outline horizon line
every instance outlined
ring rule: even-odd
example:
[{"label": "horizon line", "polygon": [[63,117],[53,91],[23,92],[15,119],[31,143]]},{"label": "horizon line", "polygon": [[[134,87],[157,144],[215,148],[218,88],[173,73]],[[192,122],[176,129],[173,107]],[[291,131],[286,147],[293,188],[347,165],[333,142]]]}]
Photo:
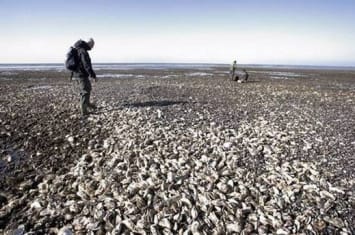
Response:
[{"label": "horizon line", "polygon": [[[293,66],[314,67],[338,67],[351,68],[355,68],[355,65],[334,65],[326,64],[322,65],[316,64],[282,64],[262,63],[237,63],[237,65],[246,66],[278,66],[282,67]],[[168,64],[166,65],[173,64],[183,64],[190,65],[188,64],[203,65],[229,65],[232,63],[215,63],[195,62],[96,62],[91,64],[94,64],[92,65],[113,64],[121,64],[125,65],[136,64]],[[10,63],[4,63],[0,62],[0,65],[61,65],[65,63],[55,62],[46,63],[40,62],[32,62]]]}]

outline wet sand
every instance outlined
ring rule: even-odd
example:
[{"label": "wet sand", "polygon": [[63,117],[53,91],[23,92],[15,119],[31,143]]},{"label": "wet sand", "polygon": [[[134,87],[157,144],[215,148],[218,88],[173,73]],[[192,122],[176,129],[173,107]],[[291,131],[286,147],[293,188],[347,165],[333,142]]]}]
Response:
[{"label": "wet sand", "polygon": [[[56,198],[54,193],[40,191],[44,181],[51,187],[55,178],[66,175],[75,167],[84,154],[99,153],[104,162],[113,151],[118,155],[125,153],[122,149],[108,150],[106,140],[112,137],[115,129],[128,124],[127,133],[122,134],[128,143],[130,138],[142,151],[153,137],[146,133],[163,127],[177,131],[191,129],[204,131],[211,127],[222,130],[218,141],[211,141],[208,136],[203,141],[191,136],[174,141],[184,145],[188,156],[200,160],[202,155],[213,158],[219,150],[226,156],[237,156],[238,167],[254,174],[256,180],[263,172],[267,153],[265,145],[279,148],[272,157],[272,162],[282,168],[284,163],[303,162],[312,165],[320,181],[309,179],[310,184],[318,184],[320,190],[330,192],[335,198],[330,197],[334,202],[332,209],[314,214],[310,223],[315,231],[315,222],[325,221],[318,231],[331,234],[342,231],[351,232],[355,225],[354,217],[355,139],[355,71],[266,69],[248,68],[250,77],[248,83],[237,83],[228,79],[227,68],[217,67],[206,71],[197,69],[131,70],[98,70],[99,81],[93,84],[92,100],[99,108],[86,119],[80,118],[78,88],[75,82],[68,82],[69,73],[58,71],[0,71],[0,233],[23,228],[27,231],[46,234],[67,225],[71,226],[72,231],[80,231],[74,225],[76,213],[72,219],[60,214],[43,214],[44,203],[33,204],[36,198],[50,200],[64,200],[62,195]],[[141,123],[141,136],[128,134],[132,125],[139,129],[140,125],[135,124],[143,118],[148,120]],[[243,139],[240,143],[236,140],[228,138],[225,130],[232,130]],[[204,153],[194,150],[195,141],[203,149],[212,149]],[[278,231],[277,226],[270,225],[266,231],[274,233]],[[176,225],[183,230],[190,228],[187,223]],[[314,201],[313,210],[317,211],[326,200],[318,205]],[[332,218],[338,218],[342,225],[336,226]],[[322,182],[338,189],[332,192]],[[309,231],[305,223],[300,232]],[[277,138],[266,132],[283,135]],[[102,233],[109,232],[108,228],[100,228]],[[214,226],[200,225],[204,228],[214,229]],[[121,232],[130,230],[126,224]],[[196,206],[199,216],[203,212]],[[89,228],[84,228],[81,232],[88,232]],[[242,225],[241,231],[248,226]],[[259,232],[256,228],[249,231]],[[167,149],[166,155],[172,154]],[[162,145],[169,143],[163,140]],[[300,208],[299,213],[305,212]]]}]

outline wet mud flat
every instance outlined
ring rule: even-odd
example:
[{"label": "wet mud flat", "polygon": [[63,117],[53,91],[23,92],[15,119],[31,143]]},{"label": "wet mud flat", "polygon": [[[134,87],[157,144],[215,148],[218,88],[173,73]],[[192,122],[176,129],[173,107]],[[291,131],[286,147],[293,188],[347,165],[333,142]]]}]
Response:
[{"label": "wet mud flat", "polygon": [[75,82],[68,82],[68,73],[61,71],[0,71],[0,233],[67,234],[126,234],[132,233],[165,234],[234,234],[268,233],[279,234],[354,234],[355,103],[355,71],[265,69],[247,68],[251,79],[246,83],[236,83],[228,79],[228,68],[214,67],[207,69],[172,69],[98,70],[99,82],[93,84],[92,98],[99,108],[87,118],[80,118],[78,88]]}]

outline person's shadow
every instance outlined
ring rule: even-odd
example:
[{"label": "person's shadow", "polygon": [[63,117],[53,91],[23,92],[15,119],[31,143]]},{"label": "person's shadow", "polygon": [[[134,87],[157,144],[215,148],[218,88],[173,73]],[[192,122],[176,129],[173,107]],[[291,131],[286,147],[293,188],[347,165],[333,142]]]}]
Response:
[{"label": "person's shadow", "polygon": [[174,105],[185,104],[188,102],[184,101],[177,101],[165,100],[161,100],[159,101],[151,101],[143,102],[127,103],[122,106],[127,107],[149,107],[156,106],[160,107]]}]

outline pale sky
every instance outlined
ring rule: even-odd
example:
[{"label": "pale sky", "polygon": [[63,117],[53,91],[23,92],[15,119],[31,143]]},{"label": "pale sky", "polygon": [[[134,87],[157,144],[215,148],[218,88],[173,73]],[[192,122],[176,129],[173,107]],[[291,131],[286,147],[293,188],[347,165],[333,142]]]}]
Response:
[{"label": "pale sky", "polygon": [[0,0],[0,27],[2,31],[0,41],[0,63],[60,63],[64,61],[67,50],[76,40],[94,37],[96,44],[90,54],[94,63],[115,62],[121,63],[140,62],[229,63],[235,59],[241,64],[285,64],[355,66],[355,0],[214,0],[139,0],[122,1],[118,0],[70,0],[53,1],[43,0]]}]

